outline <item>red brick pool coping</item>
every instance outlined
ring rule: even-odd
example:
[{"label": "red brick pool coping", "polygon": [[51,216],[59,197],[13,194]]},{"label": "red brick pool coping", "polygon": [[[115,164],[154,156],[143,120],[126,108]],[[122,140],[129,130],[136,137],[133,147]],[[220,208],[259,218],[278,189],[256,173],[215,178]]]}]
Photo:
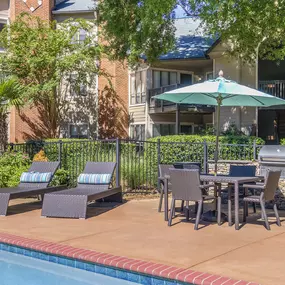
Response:
[{"label": "red brick pool coping", "polygon": [[113,267],[118,269],[129,270],[139,273],[150,275],[156,277],[166,278],[179,281],[200,285],[260,285],[253,282],[248,282],[241,280],[236,280],[222,276],[205,273],[189,269],[185,269],[146,261],[103,253],[92,250],[82,249],[62,244],[26,238],[4,233],[0,233],[0,243],[2,243],[22,247],[28,249],[34,250],[65,257],[77,259],[82,261],[93,262],[99,264]]}]

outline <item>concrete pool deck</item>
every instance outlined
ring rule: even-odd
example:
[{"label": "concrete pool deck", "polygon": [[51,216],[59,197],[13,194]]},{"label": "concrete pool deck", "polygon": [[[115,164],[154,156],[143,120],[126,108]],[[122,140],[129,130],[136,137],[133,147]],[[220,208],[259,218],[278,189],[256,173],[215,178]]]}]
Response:
[{"label": "concrete pool deck", "polygon": [[[238,231],[226,224],[219,227],[215,224],[202,223],[199,230],[195,232],[193,222],[185,222],[183,216],[174,219],[173,227],[168,227],[163,218],[163,213],[157,213],[158,200],[133,200],[119,206],[111,208],[104,205],[89,208],[89,219],[81,220],[46,218],[41,218],[41,205],[33,199],[18,200],[12,201],[7,217],[0,217],[0,231],[22,237],[58,243],[78,248],[93,250],[119,256],[143,260],[218,275],[227,276],[234,279],[256,282],[264,285],[271,284],[278,285],[284,284],[285,276],[284,266],[285,244],[285,221],[280,228],[275,223],[271,223],[271,231],[267,231],[264,227],[262,221],[257,221],[259,215],[251,215],[247,223]],[[280,211],[281,220],[285,220],[285,212]],[[273,217],[270,221],[275,221]]]}]

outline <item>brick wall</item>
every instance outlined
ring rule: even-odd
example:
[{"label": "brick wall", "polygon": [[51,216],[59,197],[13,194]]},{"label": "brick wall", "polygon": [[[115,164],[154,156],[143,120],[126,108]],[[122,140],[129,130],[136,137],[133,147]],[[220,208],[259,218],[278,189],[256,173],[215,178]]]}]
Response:
[{"label": "brick wall", "polygon": [[[113,100],[114,104],[109,104],[101,108],[99,107],[99,114],[101,112],[101,119],[102,125],[100,128],[100,137],[112,136],[127,137],[128,133],[128,70],[125,66],[118,62],[113,62],[103,59],[100,66],[105,70],[105,72],[111,75],[111,80],[116,96]],[[48,131],[44,123],[44,118],[41,117],[41,112],[35,107],[26,106],[19,112],[14,108],[11,109],[10,118],[10,132],[9,136],[11,142],[21,142],[30,139],[44,138],[49,136]],[[10,7],[10,17],[12,22],[21,12],[27,12],[46,20],[51,20],[52,16],[51,12],[54,4],[54,0],[43,0],[42,5],[38,8],[38,0],[27,0],[25,5],[24,0],[11,0]],[[109,84],[108,80],[102,76],[101,76],[98,83],[99,95],[104,97],[105,91]],[[107,131],[110,125],[116,125],[116,131],[109,132]],[[116,114],[111,121],[108,116],[108,111]],[[34,12],[30,11],[30,7],[36,8]]]}]

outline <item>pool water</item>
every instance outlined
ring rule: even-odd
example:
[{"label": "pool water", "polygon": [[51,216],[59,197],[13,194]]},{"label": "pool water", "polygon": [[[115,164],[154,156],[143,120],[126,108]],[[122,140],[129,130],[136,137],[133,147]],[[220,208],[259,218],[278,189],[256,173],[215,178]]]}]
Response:
[{"label": "pool water", "polygon": [[135,283],[87,271],[50,262],[8,252],[0,251],[0,280],[1,285],[91,285],[133,285],[139,283]]}]

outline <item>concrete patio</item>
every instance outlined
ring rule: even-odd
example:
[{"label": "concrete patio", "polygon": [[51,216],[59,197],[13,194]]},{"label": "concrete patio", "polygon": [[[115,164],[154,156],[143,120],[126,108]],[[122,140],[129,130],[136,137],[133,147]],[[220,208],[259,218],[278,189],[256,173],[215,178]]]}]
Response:
[{"label": "concrete patio", "polygon": [[[285,251],[285,221],[281,228],[272,222],[271,231],[266,231],[261,220],[257,221],[260,215],[253,215],[248,219],[248,223],[236,232],[233,227],[229,227],[226,223],[220,227],[215,224],[201,223],[199,231],[194,231],[192,222],[186,222],[182,216],[175,219],[172,227],[168,227],[163,218],[163,213],[157,213],[157,200],[133,200],[116,207],[110,207],[105,204],[89,208],[89,219],[83,220],[41,218],[41,204],[32,199],[12,201],[7,217],[0,217],[0,227],[2,232],[30,238],[60,243],[80,248],[92,249],[98,251],[170,265],[226,276],[236,279],[258,282],[264,285],[272,284],[277,285],[285,283],[284,259]],[[285,220],[285,212],[280,211],[281,220]],[[269,219],[274,222],[274,218]]]}]

